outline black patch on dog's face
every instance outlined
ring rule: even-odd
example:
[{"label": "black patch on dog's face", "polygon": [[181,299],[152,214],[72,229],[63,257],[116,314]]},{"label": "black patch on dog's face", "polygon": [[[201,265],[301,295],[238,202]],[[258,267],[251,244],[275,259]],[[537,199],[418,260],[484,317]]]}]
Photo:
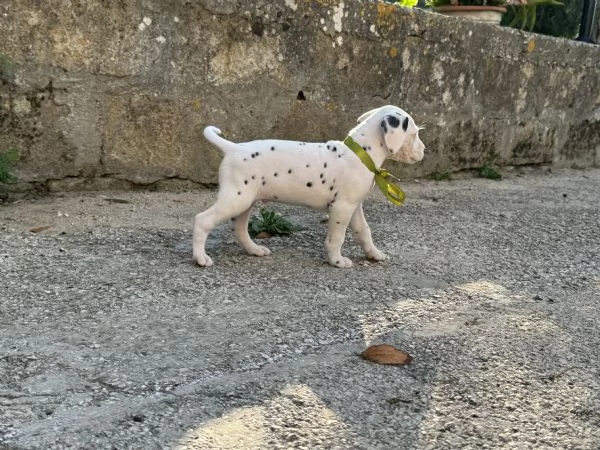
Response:
[{"label": "black patch on dog's face", "polygon": [[312,187],[312,182],[307,182],[306,185],[308,187]]},{"label": "black patch on dog's face", "polygon": [[381,127],[383,128],[385,134],[386,133],[388,132],[388,129],[387,124],[385,120],[384,119],[381,123]]},{"label": "black patch on dog's face", "polygon": [[400,121],[397,117],[393,116],[388,116],[387,118],[387,122],[391,127],[396,128],[400,125]]},{"label": "black patch on dog's face", "polygon": [[406,117],[403,122],[402,125],[403,131],[405,131],[406,133],[409,124],[409,120],[408,117]]}]

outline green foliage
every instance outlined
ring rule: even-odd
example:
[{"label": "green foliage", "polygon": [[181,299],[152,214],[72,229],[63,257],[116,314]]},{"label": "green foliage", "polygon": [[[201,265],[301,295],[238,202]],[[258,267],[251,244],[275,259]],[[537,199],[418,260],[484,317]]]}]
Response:
[{"label": "green foliage", "polygon": [[418,2],[418,0],[398,0],[396,3],[403,7],[406,7],[411,8],[416,6]]},{"label": "green foliage", "polygon": [[387,3],[397,4],[399,6],[411,8],[416,6],[418,2],[418,0],[383,0]]},{"label": "green foliage", "polygon": [[[506,0],[458,0],[458,5],[465,6],[506,6]],[[446,6],[451,5],[453,0],[426,0],[425,4],[429,7]]]},{"label": "green foliage", "polygon": [[527,3],[516,7],[516,12],[513,19],[509,24],[510,27],[514,27],[529,31],[533,30],[537,20],[537,15],[538,7],[547,5],[560,6],[564,6],[564,4],[556,0],[527,0]]},{"label": "green foliage", "polygon": [[278,213],[262,208],[260,210],[260,218],[253,217],[250,221],[248,227],[249,234],[254,237],[261,233],[266,233],[272,236],[290,235],[291,234],[302,229],[301,227],[294,225],[284,218]]},{"label": "green foliage", "polygon": [[11,58],[4,54],[5,53],[0,52],[0,80],[8,82],[12,80],[14,76],[15,67],[14,63]]},{"label": "green foliage", "polygon": [[430,175],[431,178],[436,181],[448,181],[452,179],[451,177],[451,173],[450,171],[446,169],[447,170],[437,170]]},{"label": "green foliage", "polygon": [[0,184],[4,183],[8,183],[17,180],[10,172],[10,167],[18,160],[19,156],[18,151],[14,148],[9,150],[5,153],[0,153]]},{"label": "green foliage", "polygon": [[479,177],[494,180],[501,180],[502,176],[500,172],[490,163],[485,163],[478,171],[478,173]]},{"label": "green foliage", "polygon": [[[538,3],[536,7],[532,10],[527,6],[510,6],[507,13],[503,16],[502,25],[508,26],[512,26],[534,32],[551,36],[575,39],[578,35],[581,17],[582,0],[562,0],[560,7],[554,2],[550,2],[542,4]],[[529,21],[529,27],[524,20],[518,18],[519,14],[522,16],[527,15]],[[531,10],[524,12],[520,12],[523,8]],[[530,0],[527,5],[532,4]],[[533,20],[533,26],[530,25]]]}]

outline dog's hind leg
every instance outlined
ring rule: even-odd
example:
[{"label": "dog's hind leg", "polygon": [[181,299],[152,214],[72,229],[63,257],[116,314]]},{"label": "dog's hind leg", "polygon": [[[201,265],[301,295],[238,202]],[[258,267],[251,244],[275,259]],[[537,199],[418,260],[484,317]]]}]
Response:
[{"label": "dog's hind leg", "polygon": [[205,253],[205,246],[208,235],[213,230],[215,226],[224,221],[243,214],[249,207],[248,203],[235,202],[225,197],[220,195],[218,201],[211,207],[205,211],[196,215],[194,224],[193,237],[193,256],[198,265],[206,267],[213,265],[211,258]]},{"label": "dog's hind leg", "polygon": [[235,234],[239,242],[248,254],[256,256],[266,256],[272,252],[266,247],[258,245],[250,238],[248,231],[248,224],[250,215],[253,207],[251,206],[235,218],[235,224],[234,228]]},{"label": "dog's hind leg", "polygon": [[350,221],[350,226],[353,231],[358,242],[365,252],[366,256],[370,259],[378,261],[384,260],[387,256],[385,254],[376,248],[372,240],[370,228],[364,216],[362,203],[354,212]]}]

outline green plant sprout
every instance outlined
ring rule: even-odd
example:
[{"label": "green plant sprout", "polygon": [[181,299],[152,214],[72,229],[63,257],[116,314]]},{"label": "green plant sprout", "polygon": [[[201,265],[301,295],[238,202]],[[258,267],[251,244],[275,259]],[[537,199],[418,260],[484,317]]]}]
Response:
[{"label": "green plant sprout", "polygon": [[5,81],[11,81],[14,76],[15,67],[14,63],[11,58],[4,54],[5,53],[0,52],[0,80]]},{"label": "green plant sprout", "polygon": [[478,169],[478,173],[479,177],[494,180],[501,180],[502,176],[500,172],[494,168],[491,164],[486,163],[482,167]]},{"label": "green plant sprout", "polygon": [[281,216],[281,214],[262,208],[260,210],[260,217],[254,217],[249,221],[248,230],[251,237],[255,237],[261,233],[265,233],[271,236],[278,236],[289,235],[303,228],[293,224]]},{"label": "green plant sprout", "polygon": [[411,8],[416,6],[418,2],[418,0],[397,0],[396,2],[399,6]]},{"label": "green plant sprout", "polygon": [[537,7],[544,5],[565,6],[562,2],[555,0],[520,0],[520,3],[511,3],[510,6],[515,9],[516,12],[514,17],[508,26],[520,28],[522,30],[532,31],[535,25],[537,16]]},{"label": "green plant sprout", "polygon": [[19,157],[18,151],[13,148],[4,153],[0,153],[0,183],[7,183],[12,182],[16,180],[15,176],[11,174],[10,169],[18,159]]},{"label": "green plant sprout", "polygon": [[451,172],[447,169],[443,170],[437,170],[430,175],[431,178],[436,181],[448,181],[452,179],[451,174]]}]

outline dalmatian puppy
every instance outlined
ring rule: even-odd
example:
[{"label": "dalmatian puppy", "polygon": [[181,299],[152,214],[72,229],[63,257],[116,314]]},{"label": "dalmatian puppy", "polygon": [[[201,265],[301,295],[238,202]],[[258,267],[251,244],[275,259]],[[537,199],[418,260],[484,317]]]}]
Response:
[{"label": "dalmatian puppy", "polygon": [[[280,140],[259,140],[243,143],[234,143],[220,137],[221,130],[209,125],[204,131],[204,136],[225,154],[219,170],[219,191],[216,203],[205,211],[196,215],[193,234],[193,256],[199,266],[210,266],[214,263],[205,251],[205,243],[210,232],[219,223],[231,218],[235,219],[234,232],[239,242],[249,255],[268,256],[271,250],[252,241],[248,232],[248,223],[253,205],[257,200],[298,204],[329,211],[328,230],[325,242],[329,263],[335,267],[350,268],[353,262],[340,254],[348,224],[354,232],[358,241],[369,259],[380,261],[387,257],[375,247],[363,211],[362,202],[374,184],[374,175],[351,149],[341,141],[329,141],[322,144]],[[421,161],[424,153],[424,145],[418,135],[419,129],[410,115],[396,106],[388,105],[367,112],[358,118],[358,124],[348,135],[365,150],[378,168],[387,158],[409,164]]]}]

